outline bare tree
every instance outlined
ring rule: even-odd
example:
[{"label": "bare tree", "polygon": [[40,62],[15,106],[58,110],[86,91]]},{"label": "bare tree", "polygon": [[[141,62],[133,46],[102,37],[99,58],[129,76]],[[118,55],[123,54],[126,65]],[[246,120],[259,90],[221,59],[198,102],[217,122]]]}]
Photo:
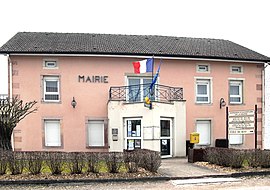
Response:
[{"label": "bare tree", "polygon": [[17,124],[28,115],[36,111],[37,111],[37,107],[32,107],[38,102],[34,101],[26,102],[25,104],[17,97],[13,97],[15,98],[8,98],[0,100],[0,150],[12,150],[11,137],[13,131]]}]

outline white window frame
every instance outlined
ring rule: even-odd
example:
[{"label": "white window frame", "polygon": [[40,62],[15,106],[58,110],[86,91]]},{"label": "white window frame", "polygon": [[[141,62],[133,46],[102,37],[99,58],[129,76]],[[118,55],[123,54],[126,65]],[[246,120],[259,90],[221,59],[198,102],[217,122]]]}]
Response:
[{"label": "white window frame", "polygon": [[[211,100],[212,94],[211,94],[212,92],[212,80],[209,78],[195,78],[195,102],[198,104],[209,104],[213,101]],[[198,93],[198,85],[200,84],[205,84],[207,87],[207,93],[205,95],[199,94]],[[207,97],[208,99],[208,101],[199,101],[198,102],[197,97]]]},{"label": "white window frame", "polygon": [[[243,104],[243,87],[244,83],[243,80],[238,80],[233,79],[229,80],[229,104]],[[233,86],[238,86],[239,88],[239,95],[231,95],[230,92],[230,87]],[[240,101],[238,102],[231,102],[231,98],[240,98]],[[233,84],[235,85],[232,85]]]},{"label": "white window frame", "polygon": [[[129,79],[138,79],[140,80],[140,84],[138,85],[143,85],[144,83],[142,82],[146,79],[151,80],[151,82],[146,84],[150,84],[152,81],[152,76],[142,76],[138,77],[134,76],[126,76],[126,83],[128,87],[129,85]],[[134,101],[137,102],[142,102],[144,99],[144,90],[142,89],[140,89],[140,96],[139,101]],[[129,92],[127,89],[127,93],[126,95],[128,103],[130,101],[129,98]],[[158,78],[155,84],[158,84],[159,82],[159,76]],[[157,96],[156,94],[155,96]]]},{"label": "white window frame", "polygon": [[[200,63],[202,64],[197,64],[196,67],[196,71],[199,73],[210,73],[210,64],[206,64]],[[204,69],[200,67],[205,67],[205,69]]]},{"label": "white window frame", "polygon": [[[105,145],[105,121],[103,120],[88,120],[87,127],[87,145],[90,147],[104,147]],[[97,135],[97,133],[92,133],[93,128],[93,124],[101,124],[101,125],[97,127],[100,127],[100,134],[99,134],[101,138],[100,139],[96,139],[95,138]],[[96,140],[94,141],[96,142],[91,142],[92,138]],[[92,123],[92,127],[91,125]]]},{"label": "white window frame", "polygon": [[243,143],[243,135],[229,135],[229,144],[232,145],[242,145]]},{"label": "white window frame", "polygon": [[[130,140],[134,140],[134,145],[133,149],[131,148],[128,150],[132,150],[136,148],[141,149],[143,149],[143,134],[144,130],[143,132],[142,118],[125,118],[124,121],[124,125],[125,143],[124,142],[125,148],[123,149],[128,149],[128,141]],[[128,130],[129,126],[128,125],[128,121],[132,121],[133,120],[140,120],[141,123],[140,128],[140,136],[136,135],[137,136],[131,136],[133,135],[129,136],[128,134]],[[135,140],[140,140],[140,147],[136,147]],[[137,130],[136,132],[138,132]]]},{"label": "white window frame", "polygon": [[[207,119],[203,120],[205,119],[199,119],[197,120],[196,121],[196,132],[200,133],[199,134],[199,143],[197,145],[203,146],[207,146],[211,145],[212,131],[211,133],[212,129],[211,131],[212,128],[211,123],[212,123],[211,120]],[[209,128],[207,134],[208,132],[209,136],[205,142],[201,140],[203,139],[202,131],[201,133],[200,130],[197,128],[200,127],[199,124],[206,124],[207,126],[207,123]]]},{"label": "white window frame", "polygon": [[161,129],[161,124],[160,127],[160,138],[161,142],[163,140],[169,140],[170,142],[170,154],[168,155],[164,155],[160,157],[165,158],[172,157],[173,153],[173,151],[172,153],[174,147],[173,136],[173,119],[171,118],[165,118],[161,117],[160,120],[160,125],[162,120],[166,120],[169,121],[170,125],[169,132],[170,130],[170,135],[168,136],[162,136]]},{"label": "white window frame", "polygon": [[44,60],[43,63],[43,68],[46,69],[58,69],[58,62],[55,60]]},{"label": "white window frame", "polygon": [[[62,146],[61,137],[61,127],[60,120],[58,119],[45,119],[44,122],[44,143],[45,147],[60,147]],[[53,135],[51,132],[49,135],[48,132],[49,134],[48,130],[49,124],[55,124],[55,126],[49,126],[51,127],[55,127]],[[52,136],[54,136],[55,139],[51,140]],[[49,140],[53,142],[48,142]]]},{"label": "white window frame", "polygon": [[[43,79],[43,101],[46,102],[60,102],[60,81],[59,77],[55,76],[45,76]],[[57,92],[46,92],[46,82],[48,81],[56,81],[57,83]],[[46,95],[58,95],[58,99],[56,100],[46,100]]]},{"label": "white window frame", "polygon": [[241,65],[231,65],[230,68],[230,73],[233,74],[243,74],[243,66]]}]

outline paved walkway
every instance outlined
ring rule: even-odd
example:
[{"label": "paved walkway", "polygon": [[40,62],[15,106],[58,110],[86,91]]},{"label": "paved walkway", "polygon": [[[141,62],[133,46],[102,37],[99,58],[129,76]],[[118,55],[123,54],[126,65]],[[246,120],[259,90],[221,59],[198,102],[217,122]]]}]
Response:
[{"label": "paved walkway", "polygon": [[182,178],[188,178],[192,177],[197,178],[195,177],[213,176],[217,176],[229,174],[227,173],[217,172],[217,171],[210,169],[201,167],[196,165],[192,163],[188,163],[188,162],[187,158],[170,158],[166,159],[162,159],[162,163],[161,166],[158,171],[165,176],[169,177]]}]

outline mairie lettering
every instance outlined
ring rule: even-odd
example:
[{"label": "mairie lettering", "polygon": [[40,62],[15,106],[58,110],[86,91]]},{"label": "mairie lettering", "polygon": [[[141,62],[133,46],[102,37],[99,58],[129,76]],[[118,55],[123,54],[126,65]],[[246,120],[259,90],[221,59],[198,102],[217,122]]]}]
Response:
[{"label": "mairie lettering", "polygon": [[78,78],[78,82],[89,83],[108,83],[108,76],[98,76],[92,75],[94,76],[89,76],[79,75]]}]

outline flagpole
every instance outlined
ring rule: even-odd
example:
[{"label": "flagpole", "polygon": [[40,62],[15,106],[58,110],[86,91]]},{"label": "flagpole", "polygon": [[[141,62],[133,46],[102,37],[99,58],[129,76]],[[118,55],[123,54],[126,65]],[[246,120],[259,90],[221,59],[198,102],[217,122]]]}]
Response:
[{"label": "flagpole", "polygon": [[154,59],[154,55],[151,57],[153,57],[153,61],[152,74],[152,82],[153,80],[153,75],[155,63]]}]

